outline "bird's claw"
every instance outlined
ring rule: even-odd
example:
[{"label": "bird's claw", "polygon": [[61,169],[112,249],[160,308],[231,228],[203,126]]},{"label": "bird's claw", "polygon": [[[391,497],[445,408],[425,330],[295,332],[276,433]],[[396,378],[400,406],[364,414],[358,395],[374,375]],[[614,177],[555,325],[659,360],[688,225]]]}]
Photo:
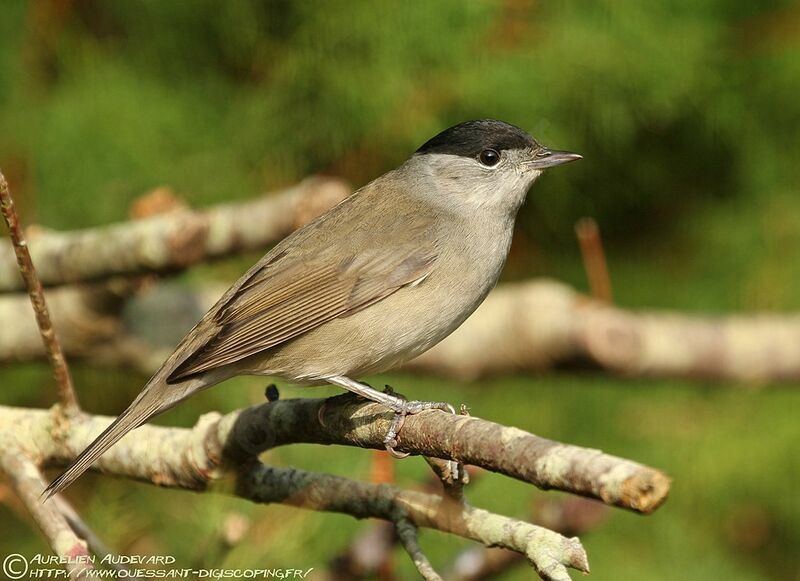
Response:
[{"label": "bird's claw", "polygon": [[[395,458],[401,459],[409,456],[409,453],[398,452],[395,448],[398,444],[398,436],[408,415],[413,415],[424,411],[436,409],[450,413],[455,414],[455,409],[449,403],[443,402],[436,402],[420,401],[416,400],[408,401],[398,397],[397,405],[390,407],[395,413],[389,429],[384,438],[384,445],[387,451]],[[389,386],[386,387],[391,390]]]}]

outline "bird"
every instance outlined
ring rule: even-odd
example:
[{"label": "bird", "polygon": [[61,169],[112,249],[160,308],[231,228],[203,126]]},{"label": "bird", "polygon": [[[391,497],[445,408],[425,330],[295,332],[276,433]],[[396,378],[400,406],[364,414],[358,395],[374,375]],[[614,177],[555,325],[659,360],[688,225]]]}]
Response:
[{"label": "bird", "polygon": [[45,499],[65,489],[125,434],[196,393],[237,375],[275,376],[296,385],[332,384],[389,408],[396,414],[384,441],[388,450],[393,452],[404,417],[427,409],[454,410],[447,402],[409,401],[390,392],[378,391],[357,379],[386,371],[426,351],[461,325],[495,287],[510,249],[516,216],[531,186],[546,169],[582,158],[578,154],[544,147],[521,128],[502,121],[485,119],[466,121],[445,129],[421,145],[404,163],[372,181],[328,211],[282,240],[233,284],[182,341],[129,406],[44,490]]}]

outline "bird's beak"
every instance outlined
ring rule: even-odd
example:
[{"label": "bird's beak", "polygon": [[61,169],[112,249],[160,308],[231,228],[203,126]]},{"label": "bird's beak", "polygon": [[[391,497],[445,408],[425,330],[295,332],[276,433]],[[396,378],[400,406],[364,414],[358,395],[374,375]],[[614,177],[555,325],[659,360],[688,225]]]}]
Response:
[{"label": "bird's beak", "polygon": [[540,148],[533,155],[531,161],[527,162],[527,167],[534,169],[540,170],[552,167],[566,163],[582,159],[581,155],[573,152],[552,150],[545,148]]}]

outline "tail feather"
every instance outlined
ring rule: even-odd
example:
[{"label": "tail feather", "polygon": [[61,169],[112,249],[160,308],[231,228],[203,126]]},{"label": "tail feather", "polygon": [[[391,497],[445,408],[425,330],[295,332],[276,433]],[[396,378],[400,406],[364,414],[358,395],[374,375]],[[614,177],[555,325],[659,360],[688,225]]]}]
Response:
[{"label": "tail feather", "polygon": [[201,376],[192,378],[180,384],[167,385],[163,378],[163,372],[155,375],[131,404],[84,450],[70,463],[66,470],[50,483],[41,495],[44,501],[68,487],[105,452],[129,432],[143,424],[153,417],[175,405],[195,393],[213,385],[227,377],[217,373],[211,372]]},{"label": "tail feather", "polygon": [[144,403],[148,393],[144,390],[125,411],[121,414],[84,450],[70,464],[67,469],[49,484],[43,493],[43,500],[46,500],[65,489],[85,471],[109,448],[130,431],[138,427],[158,413],[157,402]]}]

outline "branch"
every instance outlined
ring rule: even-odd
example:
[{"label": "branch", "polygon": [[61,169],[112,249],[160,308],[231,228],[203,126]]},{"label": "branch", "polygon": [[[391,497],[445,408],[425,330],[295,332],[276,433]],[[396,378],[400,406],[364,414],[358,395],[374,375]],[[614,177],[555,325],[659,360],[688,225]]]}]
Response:
[{"label": "branch", "polygon": [[[48,286],[103,279],[114,276],[176,271],[204,260],[251,250],[264,249],[342,200],[352,191],[342,181],[325,178],[310,178],[289,189],[244,202],[217,205],[205,210],[180,209],[147,218],[97,228],[61,233],[49,230],[40,232],[32,241],[31,250],[42,282]],[[23,289],[10,246],[0,246],[0,291],[14,291]]]},{"label": "branch", "polygon": [[5,177],[0,171],[0,208],[8,228],[16,261],[14,268],[19,275],[13,278],[19,282],[21,278],[35,313],[35,318],[44,348],[50,362],[57,385],[60,400],[66,413],[71,414],[79,409],[78,401],[73,386],[68,366],[49,314],[42,286],[32,261],[23,232],[20,226],[14,203]]},{"label": "branch", "polygon": [[705,378],[751,382],[796,381],[800,378],[800,314],[773,315],[756,314],[715,317],[666,312],[632,312],[589,298],[556,281],[534,280],[521,283],[503,285],[492,292],[478,310],[448,338],[408,364],[408,369],[471,380],[488,374],[528,370],[540,371],[582,360],[593,363],[603,369],[628,376]]},{"label": "branch", "polygon": [[405,516],[398,516],[395,520],[395,526],[400,543],[411,558],[421,577],[427,581],[442,581],[441,576],[434,569],[427,557],[422,550],[418,541],[418,531],[416,526]]},{"label": "branch", "polygon": [[[329,563],[329,569],[322,579],[355,581],[361,579],[383,578],[389,570],[393,550],[399,540],[396,527],[386,521],[376,521],[362,528],[345,549],[333,558]],[[452,473],[453,463],[428,457],[423,457],[432,469],[425,481],[416,488],[425,492],[442,491],[445,496],[456,502],[465,502],[462,488],[465,484],[474,482],[473,475],[467,473],[464,466],[458,464],[459,474]],[[379,458],[384,458],[393,465],[395,461],[386,452],[376,452]],[[376,480],[373,472],[373,482],[392,482],[395,480]],[[475,473],[478,477],[487,472],[478,469]],[[524,560],[525,556],[512,552],[510,553]],[[582,498],[586,502],[593,502]]]},{"label": "branch", "polygon": [[[124,350],[123,345],[117,342],[125,333],[122,317],[123,297],[103,286],[82,285],[77,287],[64,287],[47,291],[48,303],[54,326],[59,329],[59,337],[64,350],[69,357],[82,357],[98,361],[107,347],[113,344],[112,349],[121,354]],[[24,361],[46,357],[36,320],[30,316],[27,297],[20,295],[0,295],[0,318],[5,324],[0,326],[0,358],[6,361]],[[153,351],[150,346],[146,351]]]},{"label": "branch", "polygon": [[[536,502],[532,513],[532,522],[569,537],[584,534],[592,530],[607,518],[607,507],[594,501],[577,497],[569,497],[564,500],[542,499]],[[500,575],[523,563],[523,557],[518,553],[495,547],[472,547],[459,554],[455,559],[444,577],[449,581],[477,581],[496,578]]]},{"label": "branch", "polygon": [[[652,512],[665,500],[669,489],[669,478],[658,470],[595,450],[554,442],[515,428],[507,427],[475,417],[433,413],[420,413],[407,418],[398,449],[409,453],[456,460],[525,481],[543,489],[555,489],[598,499],[608,504],[643,513]],[[215,456],[215,460],[224,455],[231,462],[243,461],[273,447],[296,443],[334,444],[380,449],[392,415],[377,404],[357,402],[347,395],[326,399],[302,399],[282,400],[229,413],[219,420],[219,440],[226,443],[226,449]],[[156,473],[142,472],[128,474],[148,481],[173,482],[187,488],[203,487],[213,466],[176,471],[158,468],[160,460],[171,467],[181,464],[169,450],[176,437],[187,438],[183,431],[148,426],[138,430],[127,448],[116,446],[96,463],[101,470],[110,467],[120,470],[113,460],[121,458],[114,451],[142,446],[158,458],[148,467],[158,469]],[[60,465],[79,453],[91,440],[87,435],[100,433],[113,418],[84,415],[60,431],[67,431],[62,444],[48,443],[49,448],[36,451]],[[0,407],[0,429],[24,433],[48,421],[45,412]]]},{"label": "branch", "polygon": [[[470,379],[493,373],[546,369],[585,360],[612,371],[631,376],[695,377],[755,382],[800,380],[800,314],[706,317],[664,312],[630,312],[581,295],[563,284],[542,280],[500,287],[453,335],[408,365],[412,369]],[[347,195],[349,189],[339,181],[313,178],[283,192],[250,201],[212,207],[204,212],[182,209],[144,219],[73,233],[43,233],[37,236],[31,251],[44,284],[108,278],[113,275],[172,271],[203,260],[267,246]],[[50,294],[57,326],[65,335],[73,330],[58,321],[59,315],[77,325],[71,341],[64,338],[66,352],[101,362],[128,365],[151,373],[171,351],[172,347],[225,289],[220,287],[179,298],[173,290],[171,306],[196,310],[195,319],[170,326],[174,310],[133,295],[128,302],[117,301],[117,317],[128,304],[135,310],[140,302],[154,320],[168,326],[161,335],[174,338],[170,342],[154,344],[147,328],[129,328],[108,309],[108,302],[96,288],[82,297],[83,290],[57,289]],[[0,312],[8,323],[0,331],[0,361],[25,360],[45,353],[30,340],[28,330],[18,333],[16,328],[31,328],[16,297],[0,297]],[[11,247],[0,246],[0,291],[22,289]],[[597,231],[581,222],[580,237],[589,239],[591,250],[587,265],[597,278],[607,278]],[[64,301],[56,295],[64,290]]]},{"label": "branch", "polygon": [[[567,580],[566,565],[587,572],[586,556],[578,540],[566,538],[547,529],[491,513],[442,496],[401,489],[392,485],[364,483],[330,475],[262,465],[253,459],[272,424],[263,424],[263,408],[276,408],[266,418],[279,424],[276,435],[286,428],[303,433],[307,412],[318,411],[324,400],[284,400],[221,416],[214,413],[204,415],[193,429],[168,428],[146,425],[125,437],[97,462],[96,468],[107,473],[176,488],[207,490],[225,477],[233,478],[233,486],[220,487],[225,492],[262,503],[279,502],[293,506],[348,514],[358,518],[375,517],[395,522],[400,514],[415,527],[432,528],[478,541],[487,545],[504,547],[525,554],[544,579]],[[0,406],[0,449],[17,448],[27,456],[36,458],[45,466],[62,465],[68,462],[111,422],[112,418],[82,414],[75,416],[65,428],[52,412]],[[339,397],[325,406],[326,431],[330,435],[335,424],[348,431],[339,436],[341,443],[352,445],[351,439],[380,448],[382,436],[372,437],[374,429],[364,423],[366,418],[376,416],[377,407],[370,403],[355,404],[343,401],[351,398]],[[418,441],[422,433],[448,415],[436,412],[426,412],[410,418],[402,433]],[[388,424],[388,417],[382,417],[379,423]],[[424,445],[416,452],[426,452]]]},{"label": "branch", "polygon": [[[76,535],[85,541],[88,548],[94,554],[104,559],[105,557],[114,554],[111,550],[82,519],[73,506],[60,495],[56,495],[52,499],[57,508]],[[107,564],[107,566],[124,575],[124,578],[136,581],[137,577],[128,569],[124,566],[118,563],[116,559],[111,559]],[[41,497],[37,497],[37,502],[41,504]]]},{"label": "branch", "polygon": [[569,581],[566,566],[588,573],[588,564],[585,553],[578,539],[568,539],[547,529],[465,505],[448,503],[440,496],[400,489],[394,486],[368,484],[330,475],[311,473],[289,468],[278,468],[259,465],[250,471],[239,475],[237,495],[259,502],[280,502],[299,507],[349,514],[357,518],[377,518],[393,520],[398,510],[404,513],[409,523],[416,527],[431,528],[473,540],[489,546],[500,546],[525,555],[544,580]]},{"label": "branch", "polygon": [[[606,503],[642,513],[651,513],[665,500],[669,489],[669,478],[658,470],[596,450],[559,443],[523,431],[471,416],[426,413],[409,416],[404,426],[398,451],[451,460],[479,467],[530,483],[542,489],[556,489],[601,500]],[[234,416],[230,414],[221,422],[227,426],[233,421],[234,443],[245,446],[242,450],[229,450],[233,455],[253,455],[274,447],[294,443],[338,444],[380,449],[393,415],[378,404],[364,404],[347,395],[326,399],[307,399],[283,400],[246,409]]]},{"label": "branch", "polygon": [[55,503],[44,504],[39,501],[46,485],[38,468],[11,439],[7,433],[2,438],[0,449],[0,469],[5,473],[17,495],[29,511],[57,556],[65,558],[64,562],[70,575],[74,575],[78,578],[83,578],[86,570],[93,568],[86,542],[78,536]]}]

